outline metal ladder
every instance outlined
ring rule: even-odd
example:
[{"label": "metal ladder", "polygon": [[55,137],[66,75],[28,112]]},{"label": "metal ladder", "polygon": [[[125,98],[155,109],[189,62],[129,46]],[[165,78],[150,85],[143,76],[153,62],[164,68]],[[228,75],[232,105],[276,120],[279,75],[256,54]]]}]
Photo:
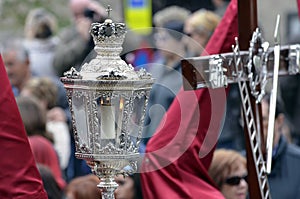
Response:
[{"label": "metal ladder", "polygon": [[239,88],[241,97],[244,114],[246,124],[248,132],[249,139],[250,141],[250,146],[252,150],[252,156],[255,163],[257,176],[260,187],[261,195],[263,199],[269,199],[271,198],[269,188],[269,186],[266,174],[266,168],[265,163],[261,149],[261,145],[259,135],[257,129],[253,112],[251,105],[251,101],[250,99],[246,81],[238,81]]}]

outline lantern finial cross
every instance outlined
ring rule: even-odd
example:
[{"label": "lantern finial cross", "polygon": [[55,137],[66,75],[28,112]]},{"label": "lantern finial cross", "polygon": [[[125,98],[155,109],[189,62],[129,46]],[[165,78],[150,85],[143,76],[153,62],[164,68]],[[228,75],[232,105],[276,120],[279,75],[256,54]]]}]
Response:
[{"label": "lantern finial cross", "polygon": [[110,13],[112,10],[110,6],[111,5],[108,5],[106,11],[108,15],[108,19],[110,17]]}]

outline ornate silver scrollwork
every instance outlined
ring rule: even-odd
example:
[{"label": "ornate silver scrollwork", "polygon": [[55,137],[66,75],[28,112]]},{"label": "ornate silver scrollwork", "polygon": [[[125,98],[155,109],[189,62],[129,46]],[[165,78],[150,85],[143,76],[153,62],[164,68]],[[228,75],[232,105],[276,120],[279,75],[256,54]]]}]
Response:
[{"label": "ornate silver scrollwork", "polygon": [[152,77],[152,75],[145,70],[147,69],[142,68],[138,71],[137,72],[137,73],[139,77],[139,78],[144,79],[148,79]]},{"label": "ornate silver scrollwork", "polygon": [[[257,103],[259,103],[265,94],[265,89],[267,82],[267,69],[268,53],[269,43],[267,42],[263,42],[263,39],[259,28],[258,27],[254,33],[253,32],[252,38],[250,42],[249,53],[249,58],[247,66],[248,74],[248,78],[251,91],[251,93],[255,98]],[[256,51],[256,45],[258,44],[261,46],[258,49],[257,55],[253,55]],[[257,86],[260,85],[260,89],[258,91]],[[253,68],[254,65],[254,70]]]},{"label": "ornate silver scrollwork", "polygon": [[68,78],[77,79],[82,79],[82,76],[80,75],[80,71],[79,73],[74,67],[70,67],[72,68],[68,71],[64,72],[64,76]]},{"label": "ornate silver scrollwork", "polygon": [[[257,99],[256,97],[256,102],[259,103],[260,103],[266,92],[267,78],[268,73],[267,68],[268,54],[267,52],[269,47],[269,43],[268,42],[264,42],[262,45],[263,51],[260,57],[258,58],[260,59],[259,64],[258,64],[254,62],[255,67],[258,72],[259,75],[257,76],[259,77],[258,80],[259,81],[261,86],[260,90],[261,90],[258,94]],[[257,55],[256,57],[258,57]]]},{"label": "ornate silver scrollwork", "polygon": [[300,72],[300,45],[298,44],[294,44],[296,45],[291,45],[289,51],[288,60],[289,58],[289,66],[288,70],[289,74],[296,74]]},{"label": "ornate silver scrollwork", "polygon": [[225,72],[228,70],[225,68],[223,68],[223,57],[220,55],[216,55],[209,59],[209,71],[205,71],[208,72],[209,72],[209,81],[213,89],[216,88],[225,87],[223,86],[227,87],[228,84],[227,77],[224,73]]},{"label": "ornate silver scrollwork", "polygon": [[240,67],[239,67],[242,62],[241,63],[241,58],[239,44],[237,36],[235,39],[236,46],[232,45],[233,53],[234,57],[233,55],[233,60],[235,68],[234,68],[235,70],[233,74],[233,75],[237,77],[239,81],[240,81],[243,75],[243,70],[239,70]]}]

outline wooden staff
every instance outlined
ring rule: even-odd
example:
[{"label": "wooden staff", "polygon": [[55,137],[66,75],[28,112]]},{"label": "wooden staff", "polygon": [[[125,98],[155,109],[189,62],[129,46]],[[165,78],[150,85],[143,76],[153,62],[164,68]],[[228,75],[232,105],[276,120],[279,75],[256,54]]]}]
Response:
[{"label": "wooden staff", "polygon": [[[257,4],[256,0],[238,0],[238,14],[239,36],[239,40],[240,50],[249,50],[249,42],[251,39],[253,33],[257,27]],[[252,155],[252,149],[250,145],[251,140],[249,137],[249,133],[247,128],[244,128],[245,134],[246,147],[247,157],[248,181],[249,187],[249,194],[251,199],[263,199],[264,196],[261,195],[262,188],[260,187],[258,177],[257,171],[256,169],[257,165],[256,165]],[[256,100],[254,96],[250,95],[251,106],[254,114],[255,119],[259,124],[261,128],[262,126],[262,121],[260,118],[262,118],[261,104],[256,104]],[[264,155],[266,152],[265,145],[265,141],[263,135],[263,129],[259,128],[261,131],[261,149]],[[248,90],[250,94],[249,82],[247,83]],[[258,105],[258,109],[254,108]],[[259,115],[259,118],[255,116]]]}]

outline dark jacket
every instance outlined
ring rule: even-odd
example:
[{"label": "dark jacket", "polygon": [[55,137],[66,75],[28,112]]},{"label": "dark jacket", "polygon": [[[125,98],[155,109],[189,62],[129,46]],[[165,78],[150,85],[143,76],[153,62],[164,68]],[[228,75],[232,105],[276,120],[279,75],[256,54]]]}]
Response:
[{"label": "dark jacket", "polygon": [[53,66],[56,73],[59,77],[64,75],[62,74],[67,71],[72,67],[74,67],[79,71],[81,67],[84,63],[88,62],[93,58],[95,57],[95,53],[92,51],[94,47],[92,40],[88,41],[86,41],[82,38],[74,26],[74,27],[69,27],[63,30],[59,37],[60,41],[55,50],[53,60]]},{"label": "dark jacket", "polygon": [[272,199],[300,199],[300,159],[300,148],[292,144],[288,144],[285,138],[281,136],[278,146],[277,150],[273,158],[271,174],[268,177],[270,188]]},{"label": "dark jacket", "polygon": [[155,68],[152,68],[152,72],[153,76],[156,80],[154,84],[150,93],[150,96],[146,112],[145,119],[145,126],[143,132],[143,138],[146,138],[142,141],[145,145],[151,137],[152,137],[160,123],[164,115],[167,111],[172,103],[182,85],[182,81],[181,68],[180,62],[178,62],[173,67],[169,67],[165,65],[159,65],[154,66],[158,70],[154,72]]}]

